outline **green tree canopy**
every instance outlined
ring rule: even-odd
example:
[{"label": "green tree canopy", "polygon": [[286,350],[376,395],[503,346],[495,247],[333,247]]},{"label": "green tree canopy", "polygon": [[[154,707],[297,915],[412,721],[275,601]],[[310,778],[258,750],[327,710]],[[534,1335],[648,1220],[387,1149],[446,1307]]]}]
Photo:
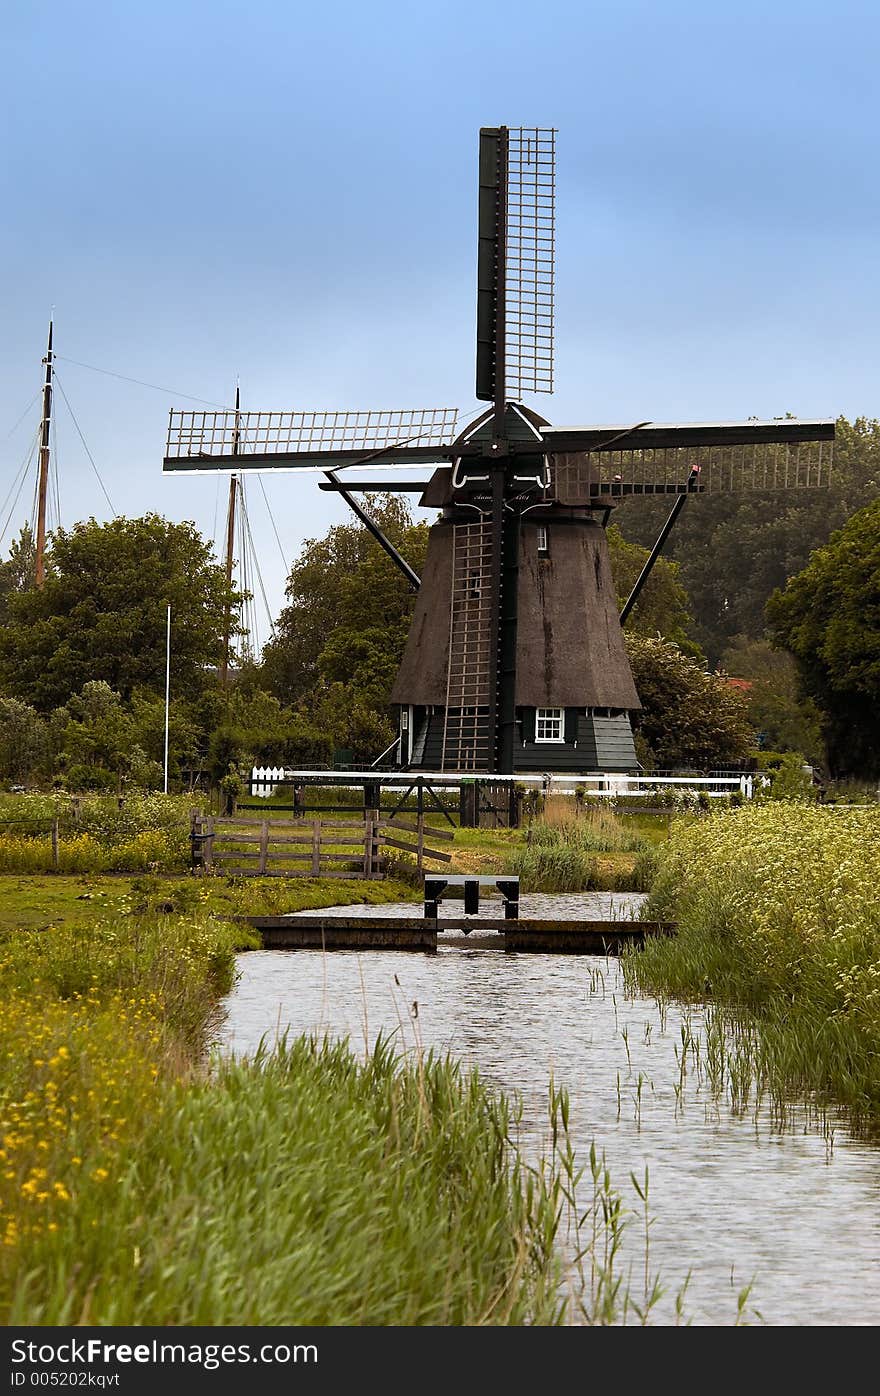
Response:
[{"label": "green tree canopy", "polygon": [[[880,420],[861,417],[851,423],[842,417],[837,420],[830,488],[712,495],[689,500],[666,545],[666,554],[680,565],[680,581],[685,587],[694,621],[691,634],[714,664],[735,635],[763,638],[766,625],[764,607],[772,592],[805,567],[812,551],[826,544],[832,532],[856,511],[880,494]],[[650,547],[669,511],[668,501],[631,499],[618,508],[615,519],[627,539]]]},{"label": "green tree canopy", "polygon": [[[294,705],[303,723],[329,735],[334,745],[351,749],[356,760],[374,759],[393,736],[387,708],[390,690],[401,659],[414,604],[414,593],[403,575],[362,524],[332,526],[325,538],[308,540],[291,571],[287,587],[288,606],[281,613],[273,640],[264,649],[260,681],[286,705]],[[427,547],[428,525],[414,524],[405,501],[399,495],[372,495],[367,508],[386,535],[418,573],[423,567]]]},{"label": "green tree canopy", "polygon": [[799,753],[815,765],[824,762],[824,748],[821,729],[821,714],[813,700],[801,696],[797,666],[791,655],[772,646],[768,640],[754,640],[741,636],[735,638],[722,654],[719,668],[727,674],[747,681],[750,685],[746,694],[749,720],[756,730],[760,746],[772,751]]},{"label": "green tree canopy", "polygon": [[773,639],[795,656],[804,690],[821,710],[830,767],[835,776],[875,777],[880,774],[880,509],[879,498],[858,512],[811,556],[807,566],[772,595],[767,606],[767,618]]},{"label": "green tree canopy", "polygon": [[713,769],[725,766],[737,766],[747,759],[754,740],[754,731],[748,720],[745,694],[683,653],[678,646],[668,641],[627,634],[627,649],[643,711],[633,718],[641,759],[653,768]]},{"label": "green tree canopy", "polygon": [[167,604],[172,606],[171,683],[177,697],[195,697],[205,685],[207,668],[218,663],[223,638],[224,604],[238,605],[239,597],[227,589],[223,568],[213,560],[212,551],[191,522],[172,523],[154,514],[135,519],[117,518],[101,524],[93,518],[52,534],[44,587],[10,592],[7,598],[7,623],[0,635],[0,682],[7,692],[45,712],[63,704],[89,681],[103,680],[126,701],[137,687],[164,692]]},{"label": "green tree canopy", "polygon": [[[656,562],[626,622],[627,633],[656,637],[661,635],[687,649],[694,648],[688,638],[688,629],[691,623],[687,593],[681,583],[679,564],[660,557]],[[649,555],[649,550],[626,539],[616,525],[610,524],[607,530],[610,560],[616,589],[621,608],[629,596]]]},{"label": "green tree canopy", "polygon": [[9,598],[32,587],[35,579],[36,551],[35,539],[30,525],[25,522],[17,539],[12,541],[9,557],[0,564],[0,621],[5,622],[7,618]]},{"label": "green tree canopy", "polygon": [[0,778],[15,783],[26,783],[45,772],[50,762],[50,740],[48,724],[31,706],[15,699],[0,698]]}]

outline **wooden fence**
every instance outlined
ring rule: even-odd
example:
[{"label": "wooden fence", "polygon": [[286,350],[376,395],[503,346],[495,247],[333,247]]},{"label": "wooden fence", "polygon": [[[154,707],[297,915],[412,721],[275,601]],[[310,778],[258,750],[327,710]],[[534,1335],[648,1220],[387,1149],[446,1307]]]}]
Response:
[{"label": "wooden fence", "polygon": [[243,816],[214,816],[191,812],[191,836],[194,866],[206,873],[220,873],[232,876],[332,877],[350,879],[374,879],[384,877],[388,860],[384,851],[390,848],[412,855],[420,873],[428,861],[450,862],[452,854],[429,847],[428,841],[452,840],[455,833],[426,825],[423,815],[412,820],[382,819],[377,811],[358,821],[305,820],[288,818],[254,819]]}]

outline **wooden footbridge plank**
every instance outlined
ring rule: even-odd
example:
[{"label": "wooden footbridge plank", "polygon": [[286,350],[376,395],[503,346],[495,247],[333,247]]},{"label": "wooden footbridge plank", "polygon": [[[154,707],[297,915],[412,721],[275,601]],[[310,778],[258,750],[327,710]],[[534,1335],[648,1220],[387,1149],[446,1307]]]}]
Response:
[{"label": "wooden footbridge plank", "polygon": [[263,948],[335,948],[436,950],[438,933],[451,932],[477,933],[498,932],[498,948],[509,952],[619,954],[625,945],[642,945],[648,936],[675,934],[675,923],[650,921],[543,920],[531,919],[510,920],[500,917],[465,918],[332,916],[313,914],[239,917],[241,921],[260,931]]}]

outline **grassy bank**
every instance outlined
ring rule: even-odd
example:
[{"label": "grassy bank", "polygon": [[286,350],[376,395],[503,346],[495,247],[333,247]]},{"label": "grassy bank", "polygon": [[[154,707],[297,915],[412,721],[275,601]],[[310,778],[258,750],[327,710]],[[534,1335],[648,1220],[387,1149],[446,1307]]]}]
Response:
[{"label": "grassy bank", "polygon": [[[643,990],[686,999],[715,1001],[716,1051],[734,1056],[727,1064],[740,1096],[767,1090],[782,1112],[791,1097],[844,1105],[856,1126],[875,1129],[880,1121],[880,815],[875,807],[829,808],[777,803],[721,812],[691,825],[674,825],[645,915],[679,921],[677,937],[654,941],[624,962],[628,981]],[[724,1044],[724,1031],[733,1033],[733,1047]]]},{"label": "grassy bank", "polygon": [[[250,934],[200,909],[182,915],[133,906],[152,889],[105,889],[123,904],[103,905],[95,883],[84,897],[69,889],[77,913],[65,924],[61,904],[49,929],[16,930],[7,898],[0,943],[0,1321],[9,1324],[551,1323],[561,1316],[554,1242],[560,1202],[558,1175],[527,1173],[510,1141],[510,1106],[448,1060],[396,1060],[381,1042],[363,1063],[344,1046],[297,1040],[258,1062],[206,1065],[204,1056],[220,998],[234,980],[234,951]],[[326,892],[299,884],[300,897],[326,901]]]},{"label": "grassy bank", "polygon": [[417,899],[418,893],[412,886],[390,879],[379,881],[303,879],[244,879],[149,875],[112,877],[99,875],[0,876],[0,931],[22,929],[89,928],[98,918],[191,913],[198,912],[224,919],[263,914],[272,915],[327,906],[364,903],[377,904]]}]

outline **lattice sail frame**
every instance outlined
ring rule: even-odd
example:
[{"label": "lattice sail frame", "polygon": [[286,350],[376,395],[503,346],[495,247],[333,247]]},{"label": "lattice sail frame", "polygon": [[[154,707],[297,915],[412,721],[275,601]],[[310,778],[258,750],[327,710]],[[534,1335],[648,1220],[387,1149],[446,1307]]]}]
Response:
[{"label": "lattice sail frame", "polygon": [[699,470],[696,486],[700,493],[763,491],[810,488],[827,488],[832,483],[833,441],[737,444],[726,446],[699,446],[559,454],[551,456],[551,496],[567,503],[586,502],[597,495],[650,492],[649,486],[670,490],[685,486],[694,467]]},{"label": "lattice sail frame", "polygon": [[505,285],[506,354],[505,387],[507,396],[519,399],[523,392],[553,393],[554,375],[555,221],[555,182],[556,128],[520,128],[508,129],[508,168]]},{"label": "lattice sail frame", "polygon": [[316,451],[347,450],[368,452],[403,443],[431,446],[447,445],[455,438],[458,413],[456,407],[431,409],[347,411],[236,411],[232,409],[213,411],[171,410],[166,447],[166,460],[286,453],[307,455]]}]

